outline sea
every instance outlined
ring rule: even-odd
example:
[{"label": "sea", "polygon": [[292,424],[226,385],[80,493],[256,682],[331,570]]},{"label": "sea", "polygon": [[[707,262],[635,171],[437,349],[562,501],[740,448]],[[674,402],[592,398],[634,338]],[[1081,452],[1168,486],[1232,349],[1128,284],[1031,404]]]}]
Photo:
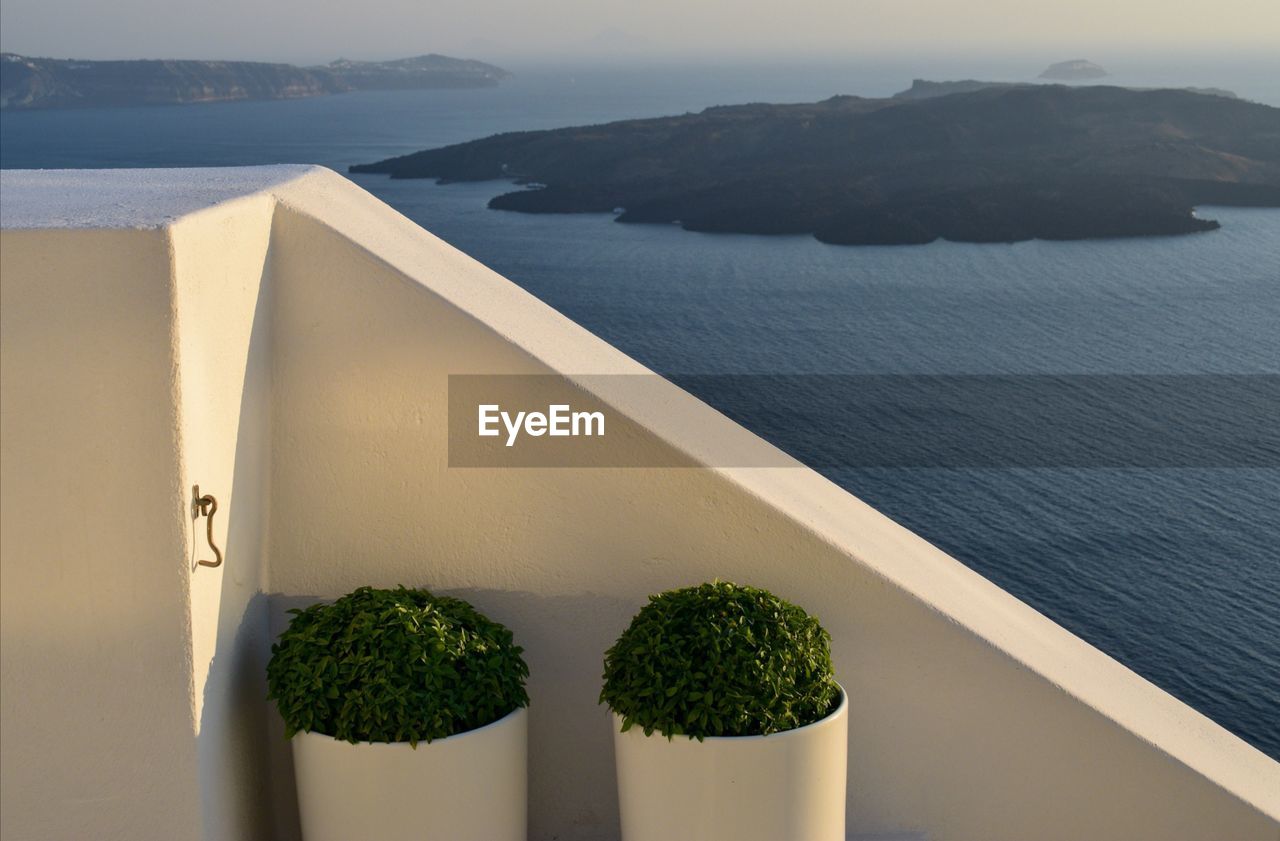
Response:
[{"label": "sea", "polygon": [[[610,215],[525,215],[486,209],[489,198],[514,187],[500,182],[445,184],[363,175],[355,182],[659,373],[691,377],[694,392],[803,460],[815,436],[840,441],[839,414],[777,416],[766,384],[780,382],[778,394],[806,378],[939,378],[944,382],[1043,390],[1063,413],[1073,409],[1062,394],[1148,380],[1191,383],[1188,400],[1219,393],[1199,386],[1280,373],[1280,209],[1205,207],[1196,212],[1222,222],[1220,231],[1175,238],[877,247],[831,247],[806,236],[774,237],[689,233],[675,226],[617,225]],[[1036,609],[1278,760],[1280,747],[1280,452],[1249,458],[1131,459],[1089,459],[1090,440],[1104,450],[1127,431],[1087,425],[1073,453],[1049,465],[1002,456],[941,463],[876,464],[826,451],[810,459],[816,469]],[[212,166],[305,162],[335,168],[498,133],[686,113],[725,103],[814,101],[842,93],[882,97],[909,86],[912,78],[1027,81],[1058,56],[916,58],[508,65],[517,75],[495,89],[369,92],[301,100],[0,114],[0,167],[13,168]],[[1137,86],[1216,86],[1280,107],[1280,58],[1093,56],[1114,73],[1109,83]],[[1235,400],[1217,401],[1265,434],[1276,404]],[[1167,389],[1144,406],[1140,387],[1124,410],[1157,423],[1170,406]],[[720,375],[743,375],[765,384],[746,404],[716,384]],[[920,438],[955,436],[955,416],[941,412]]]}]

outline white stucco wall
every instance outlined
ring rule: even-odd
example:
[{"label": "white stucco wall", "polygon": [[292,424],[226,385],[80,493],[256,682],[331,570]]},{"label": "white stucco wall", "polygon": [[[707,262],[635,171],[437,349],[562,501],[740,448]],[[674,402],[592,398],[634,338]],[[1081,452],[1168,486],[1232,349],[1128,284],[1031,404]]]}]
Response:
[{"label": "white stucco wall", "polygon": [[203,807],[202,823],[204,838],[229,839],[266,831],[270,824],[270,800],[264,788],[267,729],[262,714],[263,678],[269,646],[263,558],[269,507],[269,428],[271,388],[270,288],[267,259],[274,202],[269,195],[253,195],[188,215],[170,228],[178,335],[177,361],[180,391],[183,489],[198,483],[202,494],[212,493],[219,503],[214,518],[215,541],[230,561],[215,569],[196,565],[198,559],[212,560],[203,519],[191,523],[189,556],[192,689]]},{"label": "white stucco wall", "polygon": [[[3,293],[2,424],[0,679],[2,722],[0,836],[18,839],[269,838],[272,804],[264,785],[267,749],[262,676],[269,645],[261,557],[265,544],[270,389],[269,285],[263,283],[274,197],[257,191],[273,181],[297,177],[297,168],[250,172],[229,171],[191,183],[188,173],[4,173],[0,285]],[[191,484],[218,497],[214,539],[237,562],[215,569],[196,567],[197,558],[210,558],[203,521],[192,521]]]},{"label": "white stucco wall", "polygon": [[[94,562],[64,535],[66,479],[94,452],[141,471],[137,448],[156,458],[150,473],[119,486],[122,498],[167,515],[138,526],[150,549],[131,569],[147,581],[148,634],[123,648],[85,654],[79,617],[62,643],[117,694],[111,712],[136,729],[162,708],[187,739],[180,751],[161,730],[153,741],[187,772],[160,776],[175,791],[173,825],[208,838],[286,837],[293,831],[286,751],[260,694],[267,614],[278,630],[285,606],[369,585],[413,584],[460,593],[514,629],[527,651],[531,676],[531,838],[592,839],[617,835],[608,718],[596,704],[602,654],[649,592],[721,576],[768,587],[816,612],[833,635],[836,669],[850,692],[850,831],[924,830],[932,839],[1274,839],[1280,836],[1280,766],[807,469],[449,469],[445,432],[447,375],[462,373],[644,373],[639,365],[331,172],[277,169],[65,175],[4,174],[28,191],[22,224],[6,216],[4,238],[4,804],[3,834],[36,837],[65,799],[90,800],[104,790],[93,774],[60,764],[60,786],[47,788],[20,758],[38,757],[56,714],[32,700],[68,687],[67,675],[33,665],[48,633],[40,626],[60,585],[86,601],[96,592],[90,578],[55,576],[58,565]],[[171,306],[124,307],[148,329],[98,336],[99,355],[130,351],[171,372],[160,387],[167,414],[121,391],[111,438],[74,407],[101,390],[102,374],[78,378],[81,322],[60,311],[91,283],[82,269],[98,264],[94,237],[118,238],[124,276],[172,285]],[[674,387],[640,398],[609,380],[590,379],[595,394],[654,433],[629,445],[705,458],[741,430]],[[229,560],[221,571],[189,566],[203,544],[184,508],[192,481],[218,495]],[[165,666],[144,689],[110,677],[134,656]],[[155,231],[48,231],[60,219],[153,227]],[[83,178],[80,201],[48,198],[57,178]],[[113,756],[114,767],[146,762],[153,749],[138,744]],[[111,819],[116,805],[87,802],[78,820]],[[78,268],[54,258],[51,237],[65,237],[62,253],[85,253]],[[126,357],[111,375],[126,382],[143,367]],[[128,536],[107,529],[117,555],[129,554]],[[134,837],[172,837],[139,820]],[[83,715],[92,703],[69,698],[67,712]],[[115,211],[91,198],[107,185]],[[166,462],[147,443],[171,440]],[[779,457],[765,442],[753,442],[767,462]],[[135,816],[151,795],[142,792],[128,806]],[[15,518],[41,524],[8,534]],[[11,818],[11,790],[27,796]]]},{"label": "white stucco wall", "polygon": [[5,230],[0,245],[0,799],[0,834],[5,840],[197,838],[200,804],[190,687],[191,669],[177,415],[168,238],[162,230]]}]

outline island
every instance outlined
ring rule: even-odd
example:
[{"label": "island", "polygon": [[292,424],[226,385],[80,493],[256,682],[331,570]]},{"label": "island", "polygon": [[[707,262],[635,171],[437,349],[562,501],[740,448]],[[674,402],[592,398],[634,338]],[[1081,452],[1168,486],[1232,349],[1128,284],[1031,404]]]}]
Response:
[{"label": "island", "polygon": [[[993,88],[1025,87],[1035,83],[1019,82],[1003,82],[970,80],[948,81],[932,81],[916,78],[911,87],[892,95],[896,99],[921,99]],[[1229,90],[1213,87],[1182,87],[1177,90],[1229,98],[1238,98],[1237,94]],[[1127,90],[1159,90],[1156,88],[1128,87]]]},{"label": "island", "polygon": [[0,55],[0,109],[11,110],[106,106],[178,104],[243,100],[283,99],[327,95],[357,90],[428,88],[470,88],[494,86],[510,75],[506,70],[486,63],[432,54],[391,61],[375,62],[339,60],[323,66],[303,67],[288,64],[239,61],[153,60],[89,61],[27,57],[8,52]]},{"label": "island", "polygon": [[1108,76],[1108,72],[1100,66],[1090,61],[1083,59],[1075,59],[1052,64],[1040,74],[1040,78],[1059,81],[1076,81],[1093,80]]},{"label": "island", "polygon": [[935,241],[1002,242],[1180,234],[1213,230],[1219,223],[1192,212],[1197,205],[1280,206],[1280,108],[1182,90],[1131,90],[1109,86],[999,85],[939,96],[872,99],[844,95],[810,104],[720,106],[680,116],[562,129],[509,133],[352,167],[350,172],[451,181],[511,180],[526,187],[494,197],[489,207],[531,213],[614,212],[619,223],[675,223],[690,231],[813,235],[823,242],[845,244],[917,244]]}]

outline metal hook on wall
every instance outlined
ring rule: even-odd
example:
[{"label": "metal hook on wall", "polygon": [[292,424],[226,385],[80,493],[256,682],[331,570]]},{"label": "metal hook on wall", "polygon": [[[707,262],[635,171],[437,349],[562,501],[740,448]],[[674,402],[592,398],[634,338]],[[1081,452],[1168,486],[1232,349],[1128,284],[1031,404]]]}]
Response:
[{"label": "metal hook on wall", "polygon": [[209,567],[219,567],[223,561],[223,555],[214,542],[213,527],[213,517],[217,509],[217,501],[212,494],[201,495],[199,485],[193,485],[193,511],[196,517],[203,516],[207,517],[207,541],[215,556],[215,561],[198,560],[198,565]]}]

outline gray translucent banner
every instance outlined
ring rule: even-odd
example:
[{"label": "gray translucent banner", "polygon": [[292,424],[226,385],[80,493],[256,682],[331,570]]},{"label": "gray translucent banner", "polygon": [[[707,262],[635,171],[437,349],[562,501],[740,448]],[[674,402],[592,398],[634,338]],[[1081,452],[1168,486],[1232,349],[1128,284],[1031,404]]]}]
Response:
[{"label": "gray translucent banner", "polygon": [[[669,386],[673,382],[804,464],[821,468],[913,467],[918,468],[1252,468],[1280,466],[1280,375],[758,375],[581,376],[573,383],[561,376],[450,376],[449,457],[451,466],[744,467],[795,466],[795,461],[736,429]],[[507,416],[488,425],[500,433],[480,436],[481,406],[499,407]],[[539,414],[547,416],[546,430],[539,434]],[[586,424],[597,420],[603,434]]]}]

